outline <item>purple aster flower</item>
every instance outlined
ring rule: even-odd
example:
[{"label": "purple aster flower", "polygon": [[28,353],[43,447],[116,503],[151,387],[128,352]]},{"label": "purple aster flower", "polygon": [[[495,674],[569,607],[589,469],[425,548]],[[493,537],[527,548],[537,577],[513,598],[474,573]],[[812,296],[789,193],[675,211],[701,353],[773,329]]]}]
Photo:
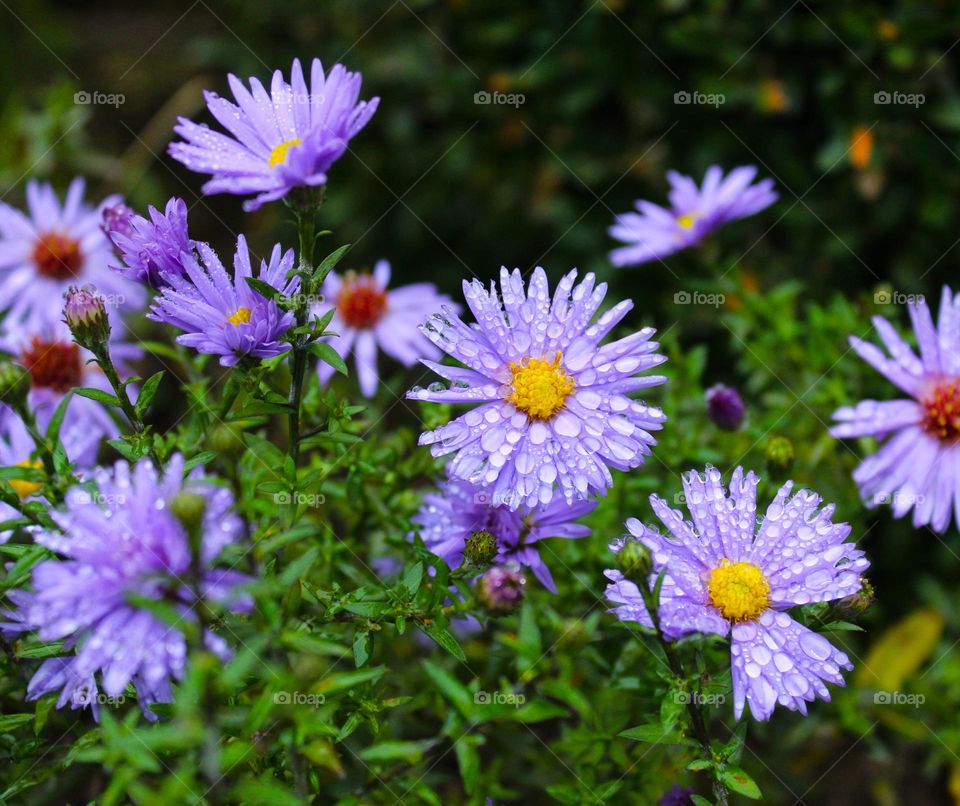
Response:
[{"label": "purple aster flower", "polygon": [[888,353],[873,344],[852,336],[849,342],[858,355],[909,397],[888,401],[865,400],[853,407],[844,407],[835,412],[834,419],[840,423],[830,430],[835,437],[850,438],[869,436],[886,441],[877,452],[862,462],[853,475],[862,495],[871,507],[883,503],[891,503],[894,516],[900,518],[913,508],[913,526],[927,525],[941,534],[950,524],[952,512],[960,525],[960,297],[944,287],[937,328],[927,304],[923,299],[908,306],[920,350],[919,358],[885,318],[878,316],[872,320]]},{"label": "purple aster flower", "polygon": [[632,308],[632,301],[622,301],[590,324],[606,293],[606,283],[596,285],[593,273],[575,286],[576,270],[565,275],[551,299],[545,272],[537,267],[526,289],[520,270],[501,269],[501,299],[494,284],[487,293],[479,281],[464,282],[464,294],[478,324],[468,326],[449,308],[431,317],[421,329],[431,341],[467,367],[446,366],[424,359],[423,363],[452,383],[451,389],[413,389],[407,397],[425,401],[479,404],[468,413],[420,437],[420,444],[431,444],[434,457],[456,453],[449,466],[450,474],[490,488],[491,498],[516,507],[550,503],[558,486],[568,504],[612,485],[610,466],[624,471],[639,466],[656,442],[650,432],[661,428],[666,418],[660,409],[629,398],[630,393],[666,382],[666,377],[636,375],[664,362],[650,327],[606,345],[599,344]]},{"label": "purple aster flower", "polygon": [[611,236],[630,245],[613,250],[609,255],[614,266],[634,265],[662,258],[702,242],[704,238],[728,222],[755,214],[774,203],[778,197],[769,178],[751,185],[757,171],[756,166],[744,166],[733,169],[724,179],[722,168],[715,165],[708,169],[701,187],[690,177],[671,171],[666,174],[672,189],[669,194],[670,210],[642,199],[635,202],[638,213],[631,212],[617,216],[615,224],[608,230]]},{"label": "purple aster flower", "polygon": [[726,430],[736,430],[742,425],[746,412],[745,406],[742,399],[736,389],[722,384],[716,384],[706,391],[705,395],[708,414],[711,420],[719,427]]},{"label": "purple aster flower", "polygon": [[[408,368],[423,358],[437,359],[441,353],[420,331],[420,326],[428,316],[446,305],[459,312],[459,307],[430,283],[419,283],[388,290],[391,268],[387,261],[379,260],[372,275],[350,272],[341,277],[332,271],[326,278],[322,290],[325,301],[335,305],[335,313],[329,328],[338,334],[330,343],[344,359],[353,350],[361,391],[365,397],[373,397],[378,382],[377,365],[377,347]],[[326,384],[335,370],[327,364],[320,361],[318,371],[321,384]]]},{"label": "purple aster flower", "polygon": [[165,213],[161,213],[151,205],[148,209],[150,220],[134,213],[122,204],[104,209],[102,219],[102,229],[119,253],[122,264],[110,267],[131,279],[158,289],[165,284],[164,274],[182,275],[184,271],[182,253],[192,254],[195,242],[189,238],[187,224],[187,206],[181,198],[171,198],[166,205]]},{"label": "purple aster flower", "polygon": [[314,59],[311,66],[311,84],[308,90],[299,60],[293,60],[290,83],[286,82],[280,70],[274,72],[269,94],[258,79],[250,78],[250,90],[233,74],[227,78],[236,104],[207,91],[205,95],[210,112],[230,134],[225,134],[182,118],[174,130],[187,141],[170,144],[170,154],[192,170],[213,175],[203,188],[204,193],[259,194],[243,205],[250,212],[265,202],[278,200],[296,186],[318,186],[326,183],[328,169],[346,150],[349,142],[368,122],[378,106],[379,98],[358,102],[362,77],[336,63],[326,76],[319,59]]},{"label": "purple aster flower", "polygon": [[489,492],[467,481],[454,477],[441,482],[439,491],[425,496],[422,507],[413,520],[427,548],[444,559],[451,568],[460,567],[467,542],[475,533],[488,532],[495,538],[497,551],[495,562],[500,565],[512,563],[527,567],[548,590],[556,594],[556,588],[549,570],[540,556],[537,543],[546,538],[581,538],[590,535],[590,528],[574,522],[596,509],[597,501],[583,500],[568,505],[562,498],[555,499],[548,504],[531,508],[522,504],[518,508],[492,499]]},{"label": "purple aster flower", "polygon": [[666,793],[661,798],[658,802],[657,806],[695,806],[692,797],[695,793],[693,789],[682,787],[678,784],[674,784],[672,788]]},{"label": "purple aster flower", "polygon": [[[177,602],[184,621],[194,621],[198,594],[238,610],[250,609],[250,599],[235,589],[248,580],[241,574],[212,567],[223,548],[241,538],[244,526],[232,510],[233,500],[230,491],[201,478],[196,472],[184,481],[182,456],[174,455],[162,477],[146,459],[132,467],[120,461],[112,472],[100,468],[95,475],[97,494],[76,486],[66,495],[66,511],[50,513],[63,532],[38,531],[34,540],[66,558],[44,561],[33,569],[32,590],[11,591],[8,595],[17,608],[4,628],[7,633],[35,630],[42,641],[64,640],[64,648],[76,653],[44,661],[27,689],[30,701],[57,690],[62,690],[58,707],[70,702],[75,708],[91,703],[90,692],[97,692],[94,676],[99,673],[104,693],[118,698],[132,681],[145,715],[154,720],[149,704],[172,701],[171,682],[183,677],[187,648],[183,632],[130,602],[132,596]],[[201,561],[204,573],[197,592],[188,582],[192,561],[188,535],[171,512],[171,503],[182,489],[199,494],[207,501],[202,527]],[[222,657],[230,657],[224,640],[208,632],[206,646]]]},{"label": "purple aster flower", "polygon": [[[101,213],[83,202],[84,180],[78,177],[72,181],[62,206],[50,185],[28,182],[26,192],[29,216],[4,203],[0,203],[0,298],[8,311],[5,327],[21,327],[35,332],[60,320],[64,292],[72,285],[95,284],[113,307],[140,307],[145,299],[145,290],[109,269],[112,248],[99,226]],[[117,204],[120,197],[113,196],[103,201],[100,207]]]},{"label": "purple aster flower", "polygon": [[[846,655],[786,613],[790,607],[845,598],[861,589],[861,575],[870,564],[853,544],[844,542],[851,530],[848,524],[831,522],[834,505],[821,506],[821,497],[803,489],[791,495],[793,482],[783,485],[757,528],[756,475],[735,469],[727,496],[718,470],[708,467],[703,478],[693,471],[683,478],[684,492],[692,523],[656,495],[650,497],[652,508],[671,536],[667,537],[631,518],[626,524],[632,538],[641,541],[652,553],[655,574],[667,568],[660,599],[660,615],[663,631],[671,640],[692,632],[731,635],[731,658],[735,715],[738,720],[747,701],[754,719],[768,720],[777,703],[806,715],[806,702],[830,697],[824,681],[844,686],[840,668],[853,669]],[[616,605],[612,610],[622,621],[636,621],[652,626],[638,587],[618,570],[608,570],[607,598]],[[625,543],[620,539],[610,547],[617,553]]]},{"label": "purple aster flower", "polygon": [[[282,354],[287,349],[281,340],[294,324],[294,315],[252,289],[245,279],[252,276],[250,256],[245,239],[241,234],[238,238],[234,262],[235,273],[232,279],[216,254],[205,242],[196,245],[204,267],[192,256],[182,252],[185,275],[166,275],[167,285],[154,300],[148,318],[176,326],[187,333],[177,337],[177,342],[203,353],[219,355],[221,366],[233,366],[244,358],[269,358]],[[293,265],[293,250],[281,254],[281,246],[276,244],[268,261],[262,260],[257,278],[288,296],[299,288],[299,278],[286,279]]]}]

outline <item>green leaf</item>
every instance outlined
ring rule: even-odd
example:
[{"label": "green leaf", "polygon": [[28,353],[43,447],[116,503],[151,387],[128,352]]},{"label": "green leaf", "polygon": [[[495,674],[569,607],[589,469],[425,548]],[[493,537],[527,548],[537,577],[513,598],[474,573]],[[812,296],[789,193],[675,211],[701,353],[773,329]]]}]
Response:
[{"label": "green leaf", "polygon": [[369,632],[358,629],[354,637],[353,646],[355,665],[359,668],[365,665],[369,659],[372,649],[372,638]]},{"label": "green leaf", "polygon": [[418,621],[417,626],[428,636],[440,646],[455,657],[462,662],[466,662],[466,656],[462,648],[456,638],[444,627],[434,622],[427,624]]},{"label": "green leaf", "polygon": [[674,744],[678,744],[683,741],[679,734],[669,731],[665,731],[661,724],[651,723],[642,725],[620,732],[618,735],[622,737],[638,741],[654,744],[662,744],[667,745]]},{"label": "green leaf", "polygon": [[449,672],[431,661],[425,660],[421,663],[428,676],[444,697],[448,700],[466,717],[470,717],[474,709],[474,695]]},{"label": "green leaf", "polygon": [[87,398],[108,406],[117,407],[121,407],[121,402],[115,395],[96,388],[80,387],[72,389],[74,393],[82,397]]},{"label": "green leaf", "polygon": [[753,779],[740,768],[729,768],[719,772],[719,779],[730,789],[749,798],[757,800],[761,798],[761,793],[759,788]]},{"label": "green leaf", "polygon": [[328,342],[322,341],[316,341],[310,344],[310,351],[318,358],[326,363],[345,376],[349,375],[347,367],[343,359],[339,354]]},{"label": "green leaf", "polygon": [[478,783],[481,769],[479,753],[469,740],[470,737],[462,737],[454,746],[461,778],[468,795],[473,793]]},{"label": "green leaf", "polygon": [[59,433],[68,408],[69,403],[75,390],[70,390],[59,403],[46,429],[46,439],[52,443],[59,443]]},{"label": "green leaf", "polygon": [[165,372],[161,370],[149,378],[142,386],[135,405],[135,412],[142,418],[145,414],[155,396]]},{"label": "green leaf", "polygon": [[423,562],[419,562],[408,568],[404,575],[401,583],[411,596],[415,595],[418,591],[423,578],[424,567]]},{"label": "green leaf", "polygon": [[204,465],[218,457],[216,451],[204,451],[191,458],[184,463],[184,473],[188,472],[198,466]]},{"label": "green leaf", "polygon": [[377,761],[387,761],[402,760],[412,764],[418,763],[426,750],[433,746],[436,740],[424,740],[422,741],[386,741],[375,744],[360,751],[358,755],[363,760],[368,762]]},{"label": "green leaf", "polygon": [[384,666],[380,666],[346,672],[332,673],[321,679],[310,688],[313,693],[321,693],[327,695],[379,679],[388,669]]},{"label": "green leaf", "polygon": [[34,721],[36,714],[11,714],[0,716],[0,732],[8,732],[16,728]]},{"label": "green leaf", "polygon": [[345,244],[331,253],[321,261],[314,273],[314,277],[317,282],[321,282],[335,266],[350,247],[350,244]]},{"label": "green leaf", "polygon": [[256,292],[260,295],[269,300],[275,300],[282,296],[281,291],[263,280],[251,277],[246,277],[245,279],[248,285]]}]

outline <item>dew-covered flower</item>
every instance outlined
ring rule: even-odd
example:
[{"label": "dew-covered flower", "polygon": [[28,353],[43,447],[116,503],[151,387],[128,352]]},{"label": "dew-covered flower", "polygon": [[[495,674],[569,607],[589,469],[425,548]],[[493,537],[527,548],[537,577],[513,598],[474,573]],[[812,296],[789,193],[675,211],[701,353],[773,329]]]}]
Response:
[{"label": "dew-covered flower", "polygon": [[[72,654],[44,661],[28,687],[28,699],[33,700],[60,689],[59,707],[69,702],[74,708],[91,703],[90,692],[97,692],[96,674],[107,697],[119,697],[131,681],[147,718],[155,718],[149,709],[151,703],[172,701],[171,683],[183,677],[187,648],[182,628],[166,623],[131,601],[134,597],[174,603],[184,622],[195,622],[198,596],[241,610],[250,607],[249,599],[235,589],[247,579],[236,571],[216,569],[214,563],[225,547],[241,538],[244,526],[232,511],[232,493],[193,473],[184,481],[182,456],[174,455],[161,476],[147,459],[133,467],[120,461],[112,471],[101,469],[94,475],[97,491],[75,486],[66,495],[66,510],[50,513],[63,532],[37,531],[33,539],[64,558],[45,561],[34,568],[31,589],[8,593],[16,608],[4,629],[8,633],[34,630],[42,641],[64,640],[64,649]],[[182,489],[197,493],[207,501],[201,532],[200,562],[203,574],[198,586],[192,581],[192,558],[188,535],[171,512],[171,503]],[[208,648],[224,658],[230,654],[222,638],[208,632],[205,637]]]},{"label": "dew-covered flower", "polygon": [[504,502],[493,499],[488,491],[469,482],[453,477],[442,482],[438,491],[425,496],[421,509],[412,520],[428,549],[445,560],[451,568],[460,567],[468,541],[474,536],[489,533],[496,542],[495,564],[515,563],[528,568],[547,589],[556,594],[556,588],[549,570],[540,555],[538,542],[546,538],[581,538],[590,535],[590,528],[575,522],[594,510],[598,502],[591,500],[582,500],[569,504],[559,497],[545,505],[512,507]]},{"label": "dew-covered flower", "polygon": [[[0,349],[14,356],[17,363],[28,371],[31,382],[27,403],[35,415],[41,429],[45,429],[67,393],[76,388],[93,388],[113,395],[108,379],[93,360],[93,354],[76,344],[64,322],[60,321],[35,333],[18,328],[0,337]],[[90,399],[75,394],[70,401],[60,429],[60,436],[70,460],[82,469],[94,465],[102,439],[118,437],[119,431],[117,425],[103,405]],[[130,375],[130,363],[142,356],[142,350],[136,346],[122,341],[116,341],[109,346],[119,372]],[[6,406],[0,405],[1,419],[17,416]],[[136,387],[128,387],[132,394]]]},{"label": "dew-covered flower", "polygon": [[60,320],[64,294],[71,285],[94,284],[115,308],[137,307],[143,304],[145,294],[143,289],[110,269],[111,245],[100,228],[101,208],[119,203],[119,197],[112,196],[102,202],[98,210],[83,202],[84,180],[77,178],[71,183],[62,205],[50,184],[28,183],[26,191],[28,215],[4,203],[0,203],[0,308],[8,311],[4,327],[36,331]]},{"label": "dew-covered flower", "polygon": [[596,285],[593,273],[575,286],[576,270],[562,278],[551,300],[545,271],[537,267],[527,290],[520,271],[503,269],[500,280],[502,299],[493,283],[488,293],[479,281],[464,282],[465,298],[478,323],[468,326],[451,309],[432,316],[421,329],[430,340],[467,367],[446,366],[426,359],[422,362],[453,384],[450,389],[412,389],[407,397],[424,401],[476,404],[470,412],[420,437],[420,444],[431,444],[434,457],[456,453],[449,465],[450,474],[490,489],[491,499],[508,503],[513,508],[550,503],[557,487],[568,504],[612,486],[610,467],[625,470],[640,466],[656,441],[649,432],[660,429],[666,418],[660,409],[629,398],[630,393],[666,382],[662,375],[637,375],[664,362],[649,327],[601,347],[601,343],[633,306],[630,300],[619,303],[590,324],[606,294],[606,283]]},{"label": "dew-covered flower", "polygon": [[[671,535],[664,535],[632,518],[627,523],[629,535],[610,546],[617,553],[628,540],[639,539],[652,553],[655,575],[666,569],[660,600],[660,621],[665,634],[672,639],[694,632],[730,635],[734,707],[738,720],[747,702],[754,719],[768,720],[777,704],[806,714],[806,702],[830,698],[824,681],[843,686],[840,668],[853,669],[846,655],[821,636],[794,620],[786,611],[792,607],[841,599],[861,589],[861,576],[869,564],[862,552],[846,540],[852,528],[846,523],[832,523],[834,505],[821,506],[821,497],[805,489],[793,493],[793,482],[784,483],[757,528],[756,488],[759,478],[738,468],[733,473],[728,496],[717,470],[709,467],[703,477],[693,471],[683,478],[684,495],[692,522],[656,495],[649,497],[652,509]],[[651,624],[638,587],[618,570],[608,570],[606,595],[620,620]]]},{"label": "dew-covered flower", "polygon": [[[437,359],[441,353],[420,331],[420,327],[429,315],[447,305],[456,311],[460,310],[431,283],[417,283],[388,290],[391,268],[387,261],[379,260],[372,274],[349,272],[341,276],[332,271],[326,278],[322,289],[325,305],[317,305],[317,312],[321,313],[327,304],[333,304],[335,312],[329,328],[339,335],[331,338],[330,345],[345,359],[353,352],[361,391],[364,396],[373,397],[378,383],[377,349],[409,368],[423,358]],[[321,384],[325,384],[335,370],[324,362],[319,362],[318,371]]]},{"label": "dew-covered flower", "polygon": [[874,325],[886,350],[853,336],[849,344],[858,355],[909,397],[885,401],[865,400],[852,407],[844,407],[835,412],[832,434],[839,438],[874,437],[885,442],[878,451],[862,462],[852,476],[870,507],[889,502],[895,517],[903,517],[912,507],[914,527],[926,525],[938,533],[947,529],[953,516],[960,525],[960,296],[944,287],[936,326],[925,299],[913,302],[908,306],[920,351],[919,357],[884,317],[873,317]]},{"label": "dew-covered flower", "polygon": [[671,189],[668,195],[670,206],[669,210],[646,200],[636,200],[636,211],[616,216],[616,223],[608,230],[611,236],[630,245],[614,249],[609,256],[615,266],[634,265],[665,257],[699,243],[710,234],[726,223],[755,214],[774,203],[778,197],[769,178],[752,185],[757,170],[755,166],[744,166],[733,169],[725,178],[721,167],[714,165],[707,170],[702,186],[698,187],[693,178],[670,171],[667,176]]},{"label": "dew-covered flower", "polygon": [[349,141],[369,122],[380,100],[358,101],[362,77],[337,64],[325,75],[319,58],[312,61],[309,91],[298,59],[293,61],[289,84],[280,70],[274,71],[269,93],[257,78],[250,78],[250,90],[234,75],[227,76],[236,104],[210,92],[204,93],[210,112],[229,134],[180,118],[175,130],[184,139],[170,145],[170,154],[192,170],[213,175],[203,188],[204,193],[257,194],[255,198],[244,203],[245,210],[254,210],[264,203],[282,198],[295,186],[321,186],[327,182],[327,170],[346,151]]},{"label": "dew-covered flower", "polygon": [[[218,355],[222,366],[233,366],[244,358],[270,358],[281,354],[287,350],[282,340],[294,323],[294,315],[252,289],[245,279],[253,276],[250,257],[245,238],[241,234],[238,238],[234,262],[234,277],[229,275],[215,252],[206,243],[197,243],[197,249],[202,262],[184,253],[184,276],[166,275],[167,284],[154,300],[148,317],[180,328],[186,334],[176,337],[179,343],[203,353]],[[276,244],[268,260],[262,260],[256,277],[287,296],[299,289],[299,278],[286,279],[293,265],[293,250],[281,254],[281,246]]]},{"label": "dew-covered flower", "polygon": [[148,209],[149,219],[137,214],[122,204],[104,208],[102,216],[102,229],[118,252],[121,261],[120,265],[112,264],[112,268],[133,280],[157,288],[165,285],[164,274],[182,275],[184,271],[182,255],[192,253],[195,245],[188,233],[186,204],[182,199],[174,197],[169,200],[163,214],[151,205]]}]

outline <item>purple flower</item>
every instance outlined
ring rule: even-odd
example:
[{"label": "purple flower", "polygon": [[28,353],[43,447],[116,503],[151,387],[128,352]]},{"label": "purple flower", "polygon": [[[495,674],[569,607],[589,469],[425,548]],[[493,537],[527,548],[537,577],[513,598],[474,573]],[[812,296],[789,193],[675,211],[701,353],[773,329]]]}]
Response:
[{"label": "purple flower", "polygon": [[132,212],[122,204],[103,210],[102,229],[119,252],[122,265],[111,267],[131,279],[155,288],[165,285],[164,274],[182,275],[184,271],[182,253],[192,254],[195,242],[189,238],[187,226],[187,206],[181,198],[171,198],[166,205],[165,213],[161,213],[151,205],[148,209],[149,220]]},{"label": "purple flower", "polygon": [[501,269],[502,302],[493,283],[488,293],[479,281],[464,282],[464,294],[478,324],[467,326],[450,308],[431,317],[421,329],[429,339],[467,368],[442,365],[428,360],[422,362],[451,383],[451,389],[413,389],[409,398],[437,402],[480,404],[464,415],[420,437],[420,444],[431,444],[434,457],[456,453],[449,466],[450,474],[489,488],[491,497],[515,507],[550,503],[558,486],[568,504],[612,485],[610,466],[624,471],[639,466],[656,442],[650,432],[661,428],[665,418],[661,410],[627,397],[630,393],[666,382],[664,376],[637,376],[667,360],[655,352],[659,345],[650,340],[655,330],[649,327],[601,347],[600,343],[632,308],[631,300],[621,302],[590,324],[606,293],[606,283],[595,286],[593,273],[575,286],[576,270],[563,277],[551,300],[545,271],[537,267],[526,289],[520,270]]},{"label": "purple flower", "polygon": [[[50,184],[28,182],[26,192],[29,216],[0,202],[0,298],[8,313],[3,325],[38,331],[60,320],[64,294],[71,285],[94,284],[115,307],[140,307],[146,298],[143,289],[107,268],[111,258],[110,244],[99,226],[101,213],[83,202],[84,180],[78,177],[72,181],[62,206]],[[112,196],[102,202],[101,207],[118,204],[120,197]]]},{"label": "purple flower", "polygon": [[[148,706],[155,702],[172,702],[171,682],[183,677],[187,648],[183,632],[130,602],[132,597],[176,602],[183,621],[194,621],[197,595],[242,610],[250,608],[250,599],[234,590],[247,579],[237,572],[214,569],[213,563],[225,547],[241,538],[244,526],[231,510],[233,502],[230,491],[200,478],[196,472],[184,481],[182,456],[174,455],[162,477],[146,459],[132,467],[120,461],[112,472],[100,468],[95,475],[97,494],[76,486],[66,496],[66,511],[50,513],[63,532],[38,531],[34,540],[67,559],[46,560],[33,569],[32,591],[20,590],[8,593],[16,608],[4,628],[9,634],[33,629],[43,641],[64,640],[64,648],[76,653],[44,661],[27,688],[30,701],[60,689],[58,708],[70,701],[74,709],[91,703],[90,692],[97,692],[95,676],[99,672],[104,693],[118,698],[132,681],[146,717],[155,719]],[[171,512],[172,499],[183,489],[202,495],[206,499],[201,551],[203,575],[198,592],[185,580],[191,576],[191,554],[187,533]],[[208,648],[225,658],[230,654],[223,640],[211,633],[205,637]]]},{"label": "purple flower", "polygon": [[709,417],[718,427],[728,430],[737,430],[743,422],[746,412],[743,401],[736,389],[722,384],[716,384],[706,391],[705,395]]},{"label": "purple flower", "polygon": [[492,499],[489,492],[466,481],[454,477],[443,481],[438,492],[426,495],[420,510],[413,520],[427,548],[444,559],[451,568],[460,567],[467,541],[474,533],[488,532],[494,537],[497,547],[496,564],[514,563],[527,567],[547,589],[556,594],[556,588],[549,570],[540,556],[537,543],[546,538],[581,538],[590,535],[590,528],[574,522],[596,509],[597,501],[583,500],[570,504],[559,498],[546,505],[531,508],[524,505],[517,508]]},{"label": "purple flower", "polygon": [[[768,720],[777,703],[805,714],[807,701],[831,699],[823,681],[844,685],[840,670],[853,668],[845,654],[786,614],[790,607],[841,599],[861,589],[861,575],[869,565],[862,552],[845,540],[850,532],[849,524],[832,522],[833,504],[820,508],[821,498],[805,489],[792,494],[792,481],[782,487],[757,528],[756,475],[735,469],[727,496],[718,470],[708,467],[703,478],[693,471],[682,480],[692,523],[656,495],[649,497],[653,510],[672,536],[665,536],[633,519],[626,523],[632,539],[640,540],[653,554],[654,575],[667,568],[660,599],[660,619],[665,634],[672,639],[694,632],[730,635],[735,717],[740,719],[746,701],[755,720]],[[639,589],[618,570],[608,570],[606,595],[619,619],[651,625]],[[625,543],[623,539],[610,546],[617,553]]]},{"label": "purple flower", "polygon": [[[205,242],[196,245],[204,267],[193,257],[183,252],[184,276],[166,275],[167,285],[154,300],[148,317],[177,327],[187,332],[177,338],[177,342],[203,353],[219,355],[221,366],[233,366],[244,358],[268,358],[282,354],[287,349],[281,340],[294,323],[294,315],[252,289],[245,280],[253,274],[246,240],[241,234],[238,238],[234,262],[235,273],[232,279],[215,253]],[[286,279],[293,265],[293,250],[281,254],[281,246],[276,244],[268,261],[262,260],[257,278],[288,296],[299,288],[299,278]]]},{"label": "purple flower", "polygon": [[695,806],[692,797],[695,793],[693,789],[682,787],[678,784],[674,784],[672,788],[666,793],[661,798],[658,802],[657,806]]},{"label": "purple flower", "polygon": [[[457,311],[461,310],[447,296],[439,293],[432,283],[419,283],[388,290],[391,271],[388,261],[379,260],[372,275],[349,272],[342,277],[331,271],[322,288],[324,300],[335,305],[335,313],[329,328],[339,334],[329,342],[344,359],[353,351],[362,395],[368,398],[374,396],[378,382],[377,363],[377,347],[408,368],[423,358],[437,359],[441,353],[420,331],[420,326],[428,316],[446,305]],[[327,364],[320,361],[318,371],[321,384],[326,384],[335,370]]]},{"label": "purple flower", "polygon": [[227,77],[236,105],[210,91],[205,93],[209,111],[230,134],[225,134],[181,118],[175,130],[186,142],[171,143],[170,154],[192,170],[213,175],[203,188],[204,193],[259,194],[243,205],[250,212],[265,202],[278,200],[296,186],[318,186],[326,183],[328,169],[346,150],[349,142],[368,122],[378,106],[379,98],[358,102],[362,77],[336,63],[325,77],[320,59],[314,59],[311,68],[311,84],[308,90],[299,60],[293,60],[290,83],[286,82],[280,70],[274,72],[269,94],[258,79],[250,78],[250,90],[233,74]]},{"label": "purple flower", "polygon": [[853,474],[861,494],[871,507],[890,502],[895,517],[900,518],[913,508],[913,526],[927,525],[941,534],[950,524],[952,512],[960,525],[960,297],[945,287],[942,294],[938,328],[934,323],[928,306],[923,299],[908,306],[920,350],[919,358],[885,318],[878,316],[872,320],[888,353],[873,344],[852,336],[849,342],[858,355],[909,397],[888,401],[865,400],[852,407],[842,407],[833,416],[839,423],[830,430],[835,437],[848,438],[870,436],[886,441],[876,453],[864,460]]},{"label": "purple flower", "polygon": [[692,178],[671,171],[666,174],[672,189],[669,194],[670,210],[642,199],[634,202],[639,213],[630,212],[617,216],[615,224],[608,230],[611,236],[630,245],[613,250],[609,255],[614,266],[634,265],[665,257],[699,243],[707,236],[726,223],[755,214],[774,203],[778,197],[769,178],[751,185],[757,171],[756,166],[744,166],[733,169],[724,179],[722,168],[715,165],[707,170],[702,187],[698,187]]}]

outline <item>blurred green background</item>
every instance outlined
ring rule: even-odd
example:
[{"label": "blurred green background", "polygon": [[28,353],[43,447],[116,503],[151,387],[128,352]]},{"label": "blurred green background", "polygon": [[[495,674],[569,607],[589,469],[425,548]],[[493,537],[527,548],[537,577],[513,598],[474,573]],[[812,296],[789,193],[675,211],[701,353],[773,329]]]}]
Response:
[{"label": "blurred green background", "polygon": [[[339,243],[354,243],[346,263],[361,268],[384,256],[394,265],[394,283],[427,278],[456,296],[463,277],[493,278],[500,266],[545,266],[553,278],[573,266],[598,273],[612,285],[611,299],[633,297],[641,320],[667,332],[672,384],[652,396],[672,417],[657,454],[672,473],[711,461],[725,468],[738,458],[759,469],[769,433],[786,433],[798,447],[794,476],[837,502],[872,557],[878,600],[854,649],[902,670],[882,684],[930,692],[923,714],[873,708],[867,677],[808,720],[779,713],[774,727],[759,727],[744,763],[772,802],[838,803],[960,802],[960,664],[951,645],[960,636],[956,584],[960,546],[955,525],[943,539],[860,508],[849,474],[858,458],[826,437],[826,423],[835,406],[863,397],[891,398],[895,391],[845,352],[847,333],[869,334],[869,316],[878,312],[906,325],[903,308],[883,303],[891,293],[938,295],[940,284],[954,281],[960,240],[960,7],[954,2],[711,2],[602,0],[564,3],[449,2],[218,2],[84,3],[0,2],[0,189],[6,202],[20,204],[26,176],[48,177],[61,187],[76,173],[88,176],[93,199],[120,190],[138,210],[179,194],[189,203],[192,234],[227,252],[241,230],[261,253],[292,234],[279,204],[245,216],[236,197],[200,197],[202,181],[165,155],[177,114],[204,120],[203,88],[226,92],[226,72],[264,79],[296,57],[343,63],[364,74],[364,97],[381,96],[381,108],[332,172],[324,218]],[[607,226],[637,198],[663,201],[668,168],[699,177],[712,164],[753,164],[776,181],[782,199],[758,216],[729,226],[702,250],[628,270],[609,267]],[[748,431],[726,436],[703,422],[702,390],[717,379],[743,387],[752,416]],[[674,493],[680,483],[661,471],[661,479],[633,476],[618,507],[636,513],[650,490]],[[673,304],[682,289],[726,293],[721,308]],[[596,581],[604,560],[564,545],[562,555]],[[119,106],[75,104],[78,91],[124,96]],[[523,95],[518,106],[475,103],[481,91]],[[675,102],[683,92],[724,97],[717,106]],[[557,752],[585,760],[574,744]],[[612,506],[603,529],[614,529]]]}]

